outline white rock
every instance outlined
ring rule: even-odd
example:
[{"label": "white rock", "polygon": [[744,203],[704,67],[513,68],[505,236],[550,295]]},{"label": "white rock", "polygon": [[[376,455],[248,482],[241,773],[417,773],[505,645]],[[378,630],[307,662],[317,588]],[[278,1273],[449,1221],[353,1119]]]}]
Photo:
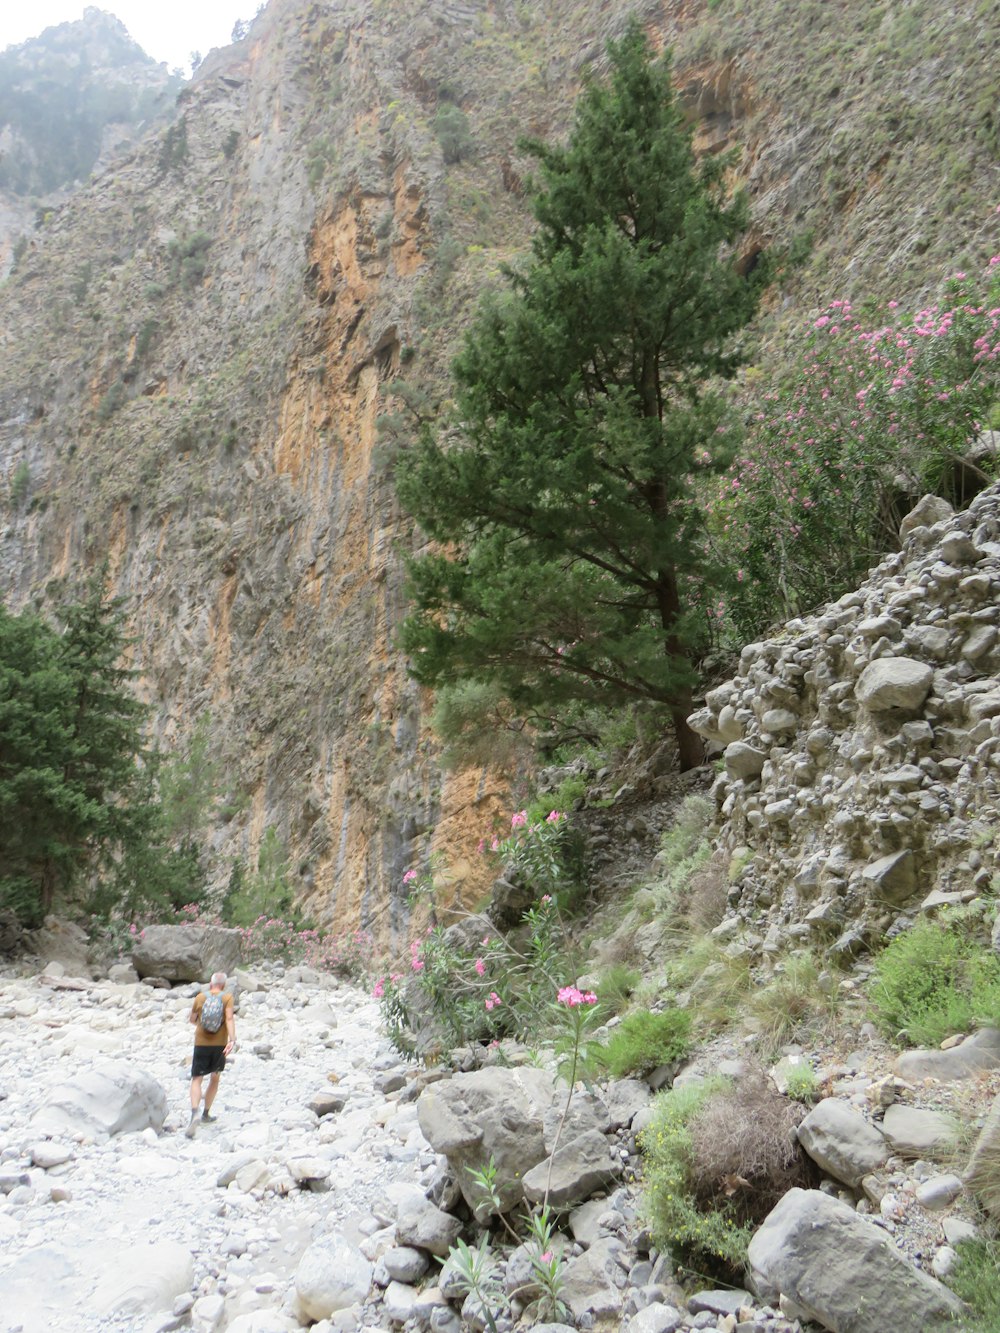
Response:
[{"label": "white rock", "polygon": [[95,1309],[106,1315],[142,1314],[171,1309],[176,1298],[190,1288],[193,1280],[193,1263],[190,1251],[184,1246],[172,1241],[162,1241],[152,1245],[131,1245],[128,1250],[128,1262],[116,1257],[99,1282],[93,1298]]},{"label": "white rock", "polygon": [[372,1282],[372,1266],[343,1235],[335,1232],[316,1239],[304,1253],[296,1270],[295,1289],[299,1309],[309,1320],[327,1319],[336,1312],[364,1300],[367,1296]]}]

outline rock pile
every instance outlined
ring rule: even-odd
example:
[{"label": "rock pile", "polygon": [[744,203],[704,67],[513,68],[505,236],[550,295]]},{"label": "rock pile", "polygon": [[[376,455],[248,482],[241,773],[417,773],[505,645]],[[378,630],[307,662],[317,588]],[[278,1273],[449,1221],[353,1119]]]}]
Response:
[{"label": "rock pile", "polygon": [[972,899],[989,886],[1000,865],[994,818],[1000,787],[1000,487],[993,486],[957,515],[943,500],[926,496],[901,525],[902,550],[883,561],[862,586],[809,618],[788,622],[780,636],[744,647],[737,676],[711,692],[690,724],[722,751],[725,768],[714,788],[735,879],[727,930],[743,927],[743,944],[758,956],[777,953],[789,943],[821,940],[834,956],[852,956],[889,929],[900,914]]}]

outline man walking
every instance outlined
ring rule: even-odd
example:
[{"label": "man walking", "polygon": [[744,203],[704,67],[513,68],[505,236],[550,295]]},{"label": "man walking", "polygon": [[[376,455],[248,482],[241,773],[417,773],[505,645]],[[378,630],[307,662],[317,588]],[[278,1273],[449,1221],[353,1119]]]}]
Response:
[{"label": "man walking", "polygon": [[[208,993],[199,993],[194,1000],[189,1021],[196,1027],[191,1072],[190,1099],[191,1106],[190,1119],[184,1134],[190,1138],[194,1137],[200,1118],[209,1123],[214,1119],[210,1113],[218,1089],[220,1073],[224,1070],[227,1056],[234,1049],[236,1038],[233,997],[230,992],[225,991],[226,973],[218,972],[212,975]],[[210,1076],[204,1096],[204,1113],[201,1112],[202,1082],[205,1075]]]}]

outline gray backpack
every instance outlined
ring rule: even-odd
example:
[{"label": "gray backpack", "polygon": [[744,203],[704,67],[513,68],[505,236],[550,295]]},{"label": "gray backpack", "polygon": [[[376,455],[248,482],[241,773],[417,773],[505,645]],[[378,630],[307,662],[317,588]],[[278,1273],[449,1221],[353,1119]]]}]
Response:
[{"label": "gray backpack", "polygon": [[200,1022],[205,1031],[215,1034],[221,1028],[225,1014],[224,993],[215,993],[209,992],[206,996],[200,1014]]}]

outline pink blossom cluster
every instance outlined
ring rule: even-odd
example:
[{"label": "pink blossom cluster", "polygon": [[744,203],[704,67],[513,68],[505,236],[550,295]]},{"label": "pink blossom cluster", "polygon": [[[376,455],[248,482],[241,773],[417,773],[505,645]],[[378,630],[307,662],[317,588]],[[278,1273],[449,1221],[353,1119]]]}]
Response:
[{"label": "pink blossom cluster", "polygon": [[485,1000],[484,1005],[487,1010],[492,1010],[502,1004],[501,998],[495,991],[491,991],[489,995]]},{"label": "pink blossom cluster", "polygon": [[567,986],[560,989],[557,994],[557,1001],[571,1008],[583,1005],[594,1005],[597,1001],[597,994],[591,991],[585,993],[575,986]]}]

